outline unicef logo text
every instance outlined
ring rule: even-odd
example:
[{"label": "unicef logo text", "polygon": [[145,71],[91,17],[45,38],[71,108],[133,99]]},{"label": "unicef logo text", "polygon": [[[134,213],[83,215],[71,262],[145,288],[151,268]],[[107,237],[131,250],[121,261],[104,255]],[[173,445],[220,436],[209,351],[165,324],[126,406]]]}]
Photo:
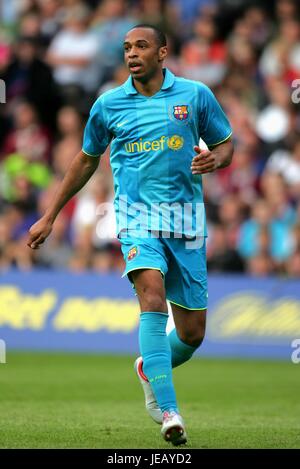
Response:
[{"label": "unicef logo text", "polygon": [[156,151],[160,151],[164,150],[168,148],[174,151],[177,151],[183,148],[184,144],[184,138],[180,135],[175,134],[169,137],[163,134],[159,139],[151,140],[152,139],[145,140],[141,138],[137,141],[125,143],[124,148],[126,152],[131,154],[135,153]]}]

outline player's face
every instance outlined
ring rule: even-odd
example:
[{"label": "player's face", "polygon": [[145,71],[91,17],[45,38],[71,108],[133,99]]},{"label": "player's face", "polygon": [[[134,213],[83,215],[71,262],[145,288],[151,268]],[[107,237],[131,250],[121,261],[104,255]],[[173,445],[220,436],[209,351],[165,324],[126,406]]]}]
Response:
[{"label": "player's face", "polygon": [[167,53],[167,47],[159,47],[157,41],[154,31],[147,28],[135,28],[127,33],[124,43],[124,50],[125,62],[132,77],[137,80],[142,82],[146,82],[156,74],[158,70],[162,68],[162,63]]}]

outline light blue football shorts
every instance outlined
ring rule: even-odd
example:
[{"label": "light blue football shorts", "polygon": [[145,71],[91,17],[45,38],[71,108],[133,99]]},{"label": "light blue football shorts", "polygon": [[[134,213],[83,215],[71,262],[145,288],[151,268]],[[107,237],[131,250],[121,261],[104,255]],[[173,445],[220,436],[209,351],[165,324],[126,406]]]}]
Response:
[{"label": "light blue football shorts", "polygon": [[164,279],[166,294],[167,299],[172,303],[193,310],[207,309],[207,278],[206,255],[206,238],[190,239],[185,237],[177,238],[173,236],[169,238],[161,237],[158,238],[150,237],[141,238],[128,236],[120,238],[122,251],[126,264],[122,278],[126,275],[132,283],[130,273],[139,269],[155,269],[160,271]]}]

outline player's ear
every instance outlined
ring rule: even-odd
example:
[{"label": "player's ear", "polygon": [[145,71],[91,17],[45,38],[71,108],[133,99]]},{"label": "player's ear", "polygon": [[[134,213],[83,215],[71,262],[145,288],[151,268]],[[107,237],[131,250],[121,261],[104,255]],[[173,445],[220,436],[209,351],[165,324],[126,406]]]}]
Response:
[{"label": "player's ear", "polygon": [[167,46],[162,46],[164,47],[160,47],[159,50],[158,54],[159,58],[159,62],[163,61],[167,55]]}]

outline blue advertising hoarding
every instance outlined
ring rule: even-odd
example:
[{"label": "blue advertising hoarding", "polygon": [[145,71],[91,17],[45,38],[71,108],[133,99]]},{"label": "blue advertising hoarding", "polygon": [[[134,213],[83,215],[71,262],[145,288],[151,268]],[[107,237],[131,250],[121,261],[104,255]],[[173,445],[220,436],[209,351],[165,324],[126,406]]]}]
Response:
[{"label": "blue advertising hoarding", "polygon": [[[7,350],[16,349],[62,350],[138,354],[138,332],[139,310],[138,303],[128,279],[121,279],[119,274],[102,275],[91,273],[74,274],[69,272],[41,271],[23,272],[11,271],[2,274],[0,281],[0,339],[5,341]],[[209,276],[209,296],[207,326],[207,333],[204,343],[196,354],[212,356],[234,356],[290,359],[293,351],[292,342],[300,338],[300,289],[298,280],[274,278],[262,279],[228,275],[226,276]],[[172,328],[172,319],[169,320],[168,329]]]}]

